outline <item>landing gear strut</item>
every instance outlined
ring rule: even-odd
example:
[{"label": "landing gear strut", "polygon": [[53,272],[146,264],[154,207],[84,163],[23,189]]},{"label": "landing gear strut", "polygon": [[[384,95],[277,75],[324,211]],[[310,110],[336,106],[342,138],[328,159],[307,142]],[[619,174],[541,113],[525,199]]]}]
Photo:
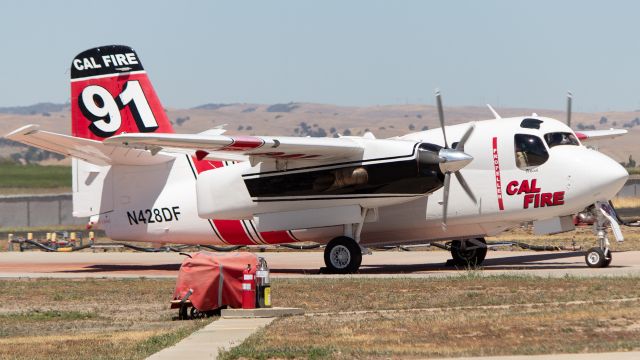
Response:
[{"label": "landing gear strut", "polygon": [[614,210],[607,202],[596,202],[594,205],[592,210],[595,216],[596,220],[594,223],[594,233],[596,234],[598,241],[598,246],[589,249],[585,255],[585,261],[588,266],[592,268],[601,268],[608,267],[612,260],[612,256],[610,248],[610,243],[607,234],[607,225],[610,226],[618,242],[622,242],[624,239],[614,215]]},{"label": "landing gear strut", "polygon": [[335,238],[328,243],[324,252],[324,259],[327,272],[342,274],[355,273],[361,265],[363,253],[370,253],[369,249],[364,248],[359,244],[360,240],[360,236],[366,216],[368,211],[375,211],[372,209],[368,209],[362,208],[359,222],[351,224],[344,224],[344,235]]},{"label": "landing gear strut", "polygon": [[477,266],[482,264],[486,256],[487,252],[486,242],[484,238],[472,238],[474,239],[458,240],[451,241],[450,248],[452,259],[447,263],[456,266]]}]

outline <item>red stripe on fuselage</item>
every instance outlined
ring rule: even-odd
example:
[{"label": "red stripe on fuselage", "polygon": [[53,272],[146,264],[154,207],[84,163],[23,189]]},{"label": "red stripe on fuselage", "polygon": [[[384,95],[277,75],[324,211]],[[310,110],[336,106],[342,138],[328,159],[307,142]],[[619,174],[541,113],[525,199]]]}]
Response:
[{"label": "red stripe on fuselage", "polygon": [[220,234],[229,244],[238,245],[253,245],[258,243],[253,241],[252,240],[247,233],[244,228],[240,220],[213,220],[214,225]]},{"label": "red stripe on fuselage", "polygon": [[[259,242],[253,240],[251,236],[247,233],[250,229],[245,230],[240,220],[217,220],[213,219],[212,222],[222,240],[230,244],[237,245],[253,245]],[[261,232],[260,235],[265,242],[270,244],[287,243],[295,241],[287,231],[272,231],[268,232]],[[200,160],[192,157],[196,169],[199,175],[204,171],[213,170],[225,166],[222,161],[216,161]]]}]

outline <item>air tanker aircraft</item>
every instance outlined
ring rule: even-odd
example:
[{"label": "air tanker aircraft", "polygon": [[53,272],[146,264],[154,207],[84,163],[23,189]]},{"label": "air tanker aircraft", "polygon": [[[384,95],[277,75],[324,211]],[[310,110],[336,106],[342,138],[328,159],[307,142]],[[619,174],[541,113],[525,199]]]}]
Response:
[{"label": "air tanker aircraft", "polygon": [[598,244],[585,255],[588,266],[605,267],[612,261],[605,226],[610,225],[619,241],[623,238],[607,203],[621,188],[629,175],[616,161],[581,144],[581,140],[617,136],[625,131],[611,130],[576,133],[563,122],[537,115],[502,119],[491,107],[494,119],[445,127],[441,96],[435,94],[442,128],[423,131],[387,139],[376,139],[370,132],[361,137],[320,138],[275,136],[226,136],[220,127],[195,134],[175,134],[136,52],[131,47],[111,45],[89,49],[76,56],[71,65],[72,136],[39,130],[37,125],[27,125],[8,134],[7,138],[73,158],[73,216],[90,218],[91,225],[102,228],[111,239],[146,242],[221,245],[258,245],[310,241],[326,244],[324,259],[328,270],[339,273],[356,272],[369,246],[445,243],[456,263],[482,263],[487,251],[486,238],[531,221],[537,233],[546,234],[573,230],[572,215],[589,208],[597,217]]}]

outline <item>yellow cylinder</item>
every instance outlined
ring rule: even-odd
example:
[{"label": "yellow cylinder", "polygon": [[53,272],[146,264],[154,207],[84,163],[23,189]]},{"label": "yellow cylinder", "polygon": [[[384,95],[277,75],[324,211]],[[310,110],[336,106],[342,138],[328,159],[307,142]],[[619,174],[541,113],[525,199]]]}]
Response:
[{"label": "yellow cylinder", "polygon": [[75,241],[76,239],[76,234],[75,232],[71,232],[69,235],[69,239],[72,241]]},{"label": "yellow cylinder", "polygon": [[51,240],[51,233],[46,233],[46,240],[49,241]]},{"label": "yellow cylinder", "polygon": [[52,242],[56,242],[56,233],[54,232],[52,233],[51,234],[51,240]]},{"label": "yellow cylinder", "polygon": [[89,238],[92,242],[95,238],[95,235],[93,231],[90,231],[89,234]]},{"label": "yellow cylinder", "polygon": [[8,236],[8,242],[12,242],[14,234],[13,233],[9,233]]},{"label": "yellow cylinder", "polygon": [[27,239],[29,240],[33,240],[33,234],[34,233],[30,232],[28,233],[27,234]]}]

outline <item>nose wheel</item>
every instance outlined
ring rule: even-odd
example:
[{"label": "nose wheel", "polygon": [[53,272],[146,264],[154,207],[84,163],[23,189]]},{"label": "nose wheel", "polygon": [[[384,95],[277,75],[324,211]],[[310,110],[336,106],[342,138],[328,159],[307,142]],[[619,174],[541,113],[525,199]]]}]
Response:
[{"label": "nose wheel", "polygon": [[610,249],[606,248],[603,249],[598,247],[593,248],[589,249],[585,256],[585,260],[588,266],[594,268],[599,268],[608,267],[612,261],[612,257]]},{"label": "nose wheel", "polygon": [[591,210],[595,216],[594,228],[593,229],[594,233],[597,237],[598,246],[589,249],[585,255],[585,261],[587,265],[592,268],[602,268],[607,267],[611,264],[612,258],[612,254],[610,248],[610,243],[607,234],[607,226],[611,227],[611,229],[618,242],[622,242],[624,238],[621,233],[620,228],[615,218],[612,214],[615,215],[615,211],[607,202],[596,202]]}]

